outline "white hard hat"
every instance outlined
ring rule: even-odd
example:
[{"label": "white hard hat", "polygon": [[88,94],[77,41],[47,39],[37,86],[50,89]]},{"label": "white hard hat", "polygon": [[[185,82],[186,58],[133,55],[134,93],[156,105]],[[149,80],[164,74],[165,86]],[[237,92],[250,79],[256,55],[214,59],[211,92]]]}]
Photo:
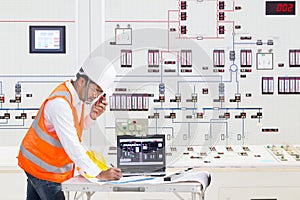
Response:
[{"label": "white hard hat", "polygon": [[88,58],[84,63],[82,67],[84,74],[88,76],[89,77],[91,81],[95,82],[97,85],[101,87],[103,91],[108,95],[106,96],[111,96],[113,92],[114,88],[114,81],[116,76],[116,72],[114,67],[111,62],[107,59],[103,57],[91,57],[93,58]]}]

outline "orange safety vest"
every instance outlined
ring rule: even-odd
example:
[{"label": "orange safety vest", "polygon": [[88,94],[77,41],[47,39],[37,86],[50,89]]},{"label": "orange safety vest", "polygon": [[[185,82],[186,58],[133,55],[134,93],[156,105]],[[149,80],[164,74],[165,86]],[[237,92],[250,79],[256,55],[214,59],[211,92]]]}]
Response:
[{"label": "orange safety vest", "polygon": [[74,127],[76,128],[79,140],[81,141],[81,137],[83,128],[84,116],[84,104],[82,105],[82,109],[80,122],[78,122],[78,117],[76,109],[72,104],[73,99],[71,94],[66,85],[66,81],[57,87],[44,102],[41,107],[36,117],[24,138],[21,144],[19,153],[18,158],[18,164],[23,170],[32,175],[40,179],[60,183],[72,177],[74,173],[74,164],[65,151],[55,131],[53,132],[49,132],[46,127],[44,121],[44,108],[47,101],[57,98],[62,98],[66,100],[72,110],[74,122]]}]

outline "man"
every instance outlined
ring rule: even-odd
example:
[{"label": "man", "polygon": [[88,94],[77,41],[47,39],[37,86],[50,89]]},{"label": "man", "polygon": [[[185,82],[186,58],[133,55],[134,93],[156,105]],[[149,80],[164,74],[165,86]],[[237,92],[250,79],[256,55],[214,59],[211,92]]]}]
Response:
[{"label": "man", "polygon": [[[90,160],[84,148],[81,144],[81,137],[83,128],[89,128],[94,122],[105,110],[108,104],[104,93],[109,93],[116,73],[113,67],[109,66],[109,62],[104,58],[100,57],[96,57],[88,60],[76,75],[76,80],[66,81],[58,86],[43,103],[36,117],[21,143],[20,150],[18,157],[18,164],[25,172],[27,176],[27,200],[60,200],[65,199],[64,194],[61,189],[61,183],[73,176],[75,168],[74,163],[84,172],[91,176],[104,180],[117,180],[122,177],[121,170],[117,168],[112,168],[102,171]],[[91,104],[90,112],[84,117],[84,109],[85,103]],[[102,101],[94,101],[102,94]]]}]

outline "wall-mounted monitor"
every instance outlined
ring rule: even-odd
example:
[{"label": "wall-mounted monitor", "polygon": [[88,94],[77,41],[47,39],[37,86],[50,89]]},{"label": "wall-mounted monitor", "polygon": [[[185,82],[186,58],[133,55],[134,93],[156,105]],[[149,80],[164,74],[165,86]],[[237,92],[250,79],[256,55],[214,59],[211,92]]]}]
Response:
[{"label": "wall-mounted monitor", "polygon": [[30,53],[66,53],[66,41],[65,26],[30,26],[29,29]]}]

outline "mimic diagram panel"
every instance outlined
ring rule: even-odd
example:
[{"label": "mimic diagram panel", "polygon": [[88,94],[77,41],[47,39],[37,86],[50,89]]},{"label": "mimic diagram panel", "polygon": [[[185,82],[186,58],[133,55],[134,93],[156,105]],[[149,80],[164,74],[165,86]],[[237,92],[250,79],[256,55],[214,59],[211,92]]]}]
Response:
[{"label": "mimic diagram panel", "polygon": [[[206,0],[148,1],[112,1],[106,2],[105,13],[105,55],[113,60],[116,68],[118,68],[117,87],[110,99],[111,127],[116,126],[115,134],[141,135],[146,134],[165,134],[168,145],[167,153],[170,157],[169,166],[208,166],[231,165],[238,157],[241,161],[236,165],[249,165],[249,163],[259,163],[263,165],[275,165],[281,162],[299,166],[299,131],[300,69],[300,42],[298,34],[298,6],[296,1],[266,1],[222,0],[210,1]],[[147,127],[143,126],[145,118],[148,120]],[[285,150],[288,148],[294,149],[294,153]],[[276,153],[277,147],[281,153]]]},{"label": "mimic diagram panel", "polygon": [[[92,45],[94,40],[98,41],[102,38],[103,42],[91,49],[92,56],[106,56],[117,70],[116,87],[112,96],[108,97],[109,105],[105,114],[92,133],[97,135],[100,126],[104,138],[110,145],[108,154],[115,155],[116,135],[147,135],[164,134],[166,139],[168,166],[195,166],[208,165],[217,166],[231,163],[239,158],[237,165],[258,163],[275,165],[282,164],[299,165],[300,123],[300,71],[299,6],[297,1],[243,0],[111,0],[105,1],[101,20],[96,6],[92,8],[91,20],[90,39]],[[44,99],[56,85],[64,80],[73,78],[74,66],[61,67],[55,62],[47,68],[42,69],[37,65],[24,73],[20,68],[20,75],[13,74],[8,67],[6,75],[0,77],[0,132],[4,134],[18,133],[20,140],[32,122],[40,105]],[[75,35],[71,31],[81,31],[71,20],[54,25],[35,23],[26,27],[30,41],[27,47],[30,59],[37,59],[41,62],[48,55],[51,60],[58,61],[62,58],[73,60],[80,50],[67,41],[75,41]],[[100,28],[102,36],[92,31]]]}]

